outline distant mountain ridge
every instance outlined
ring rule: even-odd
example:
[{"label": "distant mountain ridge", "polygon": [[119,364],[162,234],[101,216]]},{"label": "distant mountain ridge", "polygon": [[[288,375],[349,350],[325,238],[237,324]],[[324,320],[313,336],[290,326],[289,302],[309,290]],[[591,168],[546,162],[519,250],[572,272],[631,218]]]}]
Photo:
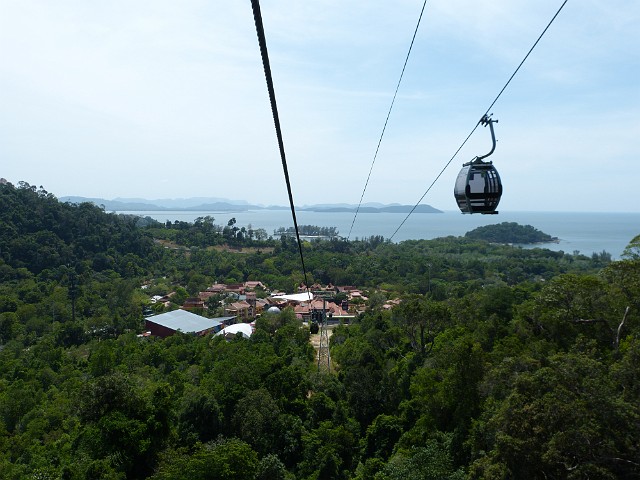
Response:
[{"label": "distant mountain ridge", "polygon": [[158,199],[126,198],[116,197],[113,201],[125,203],[134,203],[149,204],[170,209],[180,209],[196,207],[209,204],[216,204],[218,203],[236,205],[248,205],[248,202],[244,200],[231,200],[226,198],[214,197],[197,197],[168,199]]},{"label": "distant mountain ridge", "polygon": [[207,198],[179,199],[163,199],[155,200],[118,198],[113,200],[109,200],[101,198],[93,198],[74,196],[60,197],[61,202],[78,203],[87,202],[102,206],[108,211],[174,211],[178,210],[191,211],[206,211],[208,210],[230,212],[238,212],[257,209],[262,209],[265,207],[233,202],[225,199]]},{"label": "distant mountain ridge", "polygon": [[[242,200],[234,200],[212,197],[196,197],[184,199],[162,199],[150,200],[139,198],[117,198],[112,200],[75,196],[67,196],[59,198],[61,202],[75,203],[92,203],[99,206],[104,206],[105,210],[118,212],[127,211],[135,212],[140,211],[203,211],[226,212],[242,212],[252,210],[278,210],[289,209],[289,207],[272,205],[268,206],[250,204]],[[408,213],[415,207],[411,205],[391,204],[384,204],[373,202],[361,205],[358,213]],[[340,203],[336,204],[306,205],[297,209],[301,211],[328,212],[349,212],[353,213],[358,209],[358,205]],[[425,204],[416,206],[413,213],[442,213],[442,211]]]},{"label": "distant mountain ridge", "polygon": [[[369,206],[361,206],[358,212],[361,213],[409,213],[415,206],[407,205],[393,204],[395,205],[389,205],[377,207]],[[324,206],[312,206],[300,208],[302,210],[320,212],[355,212],[358,206],[339,207],[341,206]],[[443,213],[443,212],[429,205],[418,205],[412,213]]]}]

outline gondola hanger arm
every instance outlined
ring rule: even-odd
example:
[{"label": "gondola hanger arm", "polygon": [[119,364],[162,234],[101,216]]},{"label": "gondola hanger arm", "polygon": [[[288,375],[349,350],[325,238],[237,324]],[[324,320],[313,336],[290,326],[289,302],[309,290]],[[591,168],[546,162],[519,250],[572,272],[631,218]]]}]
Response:
[{"label": "gondola hanger arm", "polygon": [[492,147],[490,151],[485,155],[476,157],[473,162],[481,161],[491,155],[495,151],[496,143],[495,135],[493,125],[493,123],[498,123],[498,120],[491,119],[491,115],[487,115],[485,114],[479,122],[481,125],[485,126],[489,125],[492,139]]}]

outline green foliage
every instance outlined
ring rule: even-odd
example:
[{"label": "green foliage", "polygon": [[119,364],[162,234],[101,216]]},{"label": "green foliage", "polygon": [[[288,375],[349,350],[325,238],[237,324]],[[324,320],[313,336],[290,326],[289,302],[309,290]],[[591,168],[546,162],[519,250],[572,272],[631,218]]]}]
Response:
[{"label": "green foliage", "polygon": [[168,452],[164,459],[157,473],[152,477],[156,480],[206,480],[214,478],[228,480],[254,480],[258,469],[258,459],[256,454],[246,443],[236,439],[229,439],[198,446],[193,453],[179,452]]},{"label": "green foliage", "polygon": [[393,416],[381,414],[367,427],[366,434],[363,440],[364,447],[363,450],[364,456],[368,458],[376,458],[387,459],[390,455],[403,432],[403,425],[401,419]]},{"label": "green foliage", "polygon": [[341,479],[348,477],[348,472],[355,467],[355,454],[357,442],[357,437],[351,425],[337,425],[333,422],[327,421],[320,424],[317,428],[303,436],[304,452],[302,461],[299,466],[300,472],[304,477]]},{"label": "green foliage", "polygon": [[276,455],[270,454],[263,457],[258,464],[255,480],[282,480],[293,479],[294,477],[287,471],[285,466]]},{"label": "green foliage", "polygon": [[635,236],[626,247],[621,257],[631,260],[640,260],[640,235]]},{"label": "green foliage", "polygon": [[418,296],[414,296],[406,299],[394,309],[393,313],[395,321],[400,324],[407,334],[413,349],[423,356],[430,352],[433,347],[436,336],[439,332],[443,331],[450,322],[450,312],[448,306],[441,302],[437,302]]},{"label": "green foliage", "polygon": [[239,438],[250,444],[260,454],[266,454],[271,451],[272,446],[277,442],[279,427],[278,422],[280,410],[276,402],[267,390],[263,389],[258,389],[247,393],[243,398],[239,400],[236,406],[233,420],[235,424],[235,428],[239,435]]},{"label": "green foliage", "polygon": [[15,269],[25,268],[36,274],[49,270],[55,270],[64,265],[75,265],[86,261],[91,262],[96,271],[111,269],[128,276],[137,273],[152,260],[153,244],[151,238],[140,234],[131,218],[106,213],[98,207],[87,203],[79,204],[61,203],[51,194],[21,181],[18,189],[9,184],[0,184],[0,223],[3,227],[0,231],[0,256],[6,265]]},{"label": "green foliage", "polygon": [[376,475],[375,480],[464,480],[466,476],[463,470],[454,468],[450,452],[451,444],[451,435],[444,435],[442,440],[431,439],[427,440],[425,446],[415,447],[405,453],[400,453],[391,458],[389,462],[381,474]]},{"label": "green foliage", "polygon": [[80,436],[80,448],[93,457],[99,459],[110,459],[114,468],[134,477],[149,473],[149,465],[166,441],[169,428],[170,415],[169,410],[171,391],[167,386],[159,385],[150,390],[144,390],[124,375],[118,373],[100,377],[86,385],[81,391],[79,417],[85,427]]},{"label": "green foliage", "polygon": [[620,392],[609,378],[606,366],[582,353],[560,353],[549,358],[548,365],[534,372],[519,375],[513,389],[505,399],[495,403],[485,413],[486,423],[477,423],[476,437],[490,440],[485,444],[481,441],[479,447],[488,452],[491,463],[482,458],[474,464],[472,478],[486,478],[486,471],[498,463],[512,478],[587,478],[593,476],[600,478],[623,478],[633,472],[638,473],[635,460],[640,452],[634,439],[638,436],[638,404],[629,403],[620,397]]},{"label": "green foliage", "polygon": [[198,387],[187,385],[181,400],[178,406],[177,418],[178,422],[178,435],[181,443],[191,446],[199,442],[205,443],[213,440],[223,433],[224,420],[222,411],[215,397],[210,392]]},{"label": "green foliage", "polygon": [[610,292],[603,280],[594,276],[567,274],[553,279],[527,304],[521,310],[521,314],[534,328],[539,334],[565,349],[569,348],[579,334],[588,336],[596,340],[605,348],[610,348],[615,342],[615,337],[623,312],[614,303],[615,298]]},{"label": "green foliage", "polygon": [[212,216],[197,217],[193,223],[175,220],[175,222],[168,221],[163,225],[156,222],[146,223],[144,230],[154,237],[184,247],[197,248],[207,248],[226,244],[235,247],[245,247],[270,248],[274,246],[274,242],[264,229],[254,229],[251,225],[238,227],[235,218],[231,218],[225,226],[213,224],[215,220]]}]

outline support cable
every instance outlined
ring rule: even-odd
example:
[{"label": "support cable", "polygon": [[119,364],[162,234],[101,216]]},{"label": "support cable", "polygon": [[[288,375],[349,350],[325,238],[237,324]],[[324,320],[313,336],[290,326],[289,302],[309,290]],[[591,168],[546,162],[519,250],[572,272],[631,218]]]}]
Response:
[{"label": "support cable", "polygon": [[266,41],[260,8],[259,0],[251,0],[254,18],[263,65],[271,106],[283,169],[296,236],[298,244],[298,248],[305,280],[305,286],[309,289],[308,284],[307,275],[299,232],[291,186],[288,170],[277,106],[273,81],[270,66]]},{"label": "support cable", "polygon": [[[549,28],[569,0],[564,0],[564,1],[532,46],[496,97],[485,112],[482,118],[486,115],[488,115],[490,110],[496,103],[511,82],[522,66]],[[411,215],[429,192],[461,150],[478,127],[482,121],[478,121],[478,122],[456,151],[420,198],[391,236],[389,240],[392,240],[397,233]]]},{"label": "support cable", "polygon": [[373,168],[375,164],[380,147],[390,116],[394,104],[412,49],[421,21],[426,6],[427,0],[424,1],[409,49],[396,87],[390,107],[388,111],[372,162],[363,190],[361,197],[352,222],[347,239],[348,241],[351,234],[363,200],[371,175]]}]

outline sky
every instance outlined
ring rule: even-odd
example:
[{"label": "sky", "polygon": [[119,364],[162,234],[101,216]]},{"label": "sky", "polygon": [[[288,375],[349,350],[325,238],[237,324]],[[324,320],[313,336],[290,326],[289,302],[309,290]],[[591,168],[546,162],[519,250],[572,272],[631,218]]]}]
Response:
[{"label": "sky", "polygon": [[[23,180],[61,197],[71,195],[106,198],[164,198],[219,197],[266,205],[289,205],[261,60],[250,1],[158,0],[112,0],[104,3],[81,0],[0,0],[0,176],[15,184]],[[504,191],[499,211],[550,211],[639,212],[640,80],[640,3],[636,0],[570,0],[492,109],[498,145],[490,158],[501,175]],[[359,203],[423,3],[419,0],[262,0],[261,7],[295,204]],[[362,202],[416,204],[444,167],[449,164],[422,202],[443,210],[457,210],[452,188],[462,164],[491,150],[490,129],[479,127],[455,158],[451,159],[563,2],[559,0],[429,0]]]}]

